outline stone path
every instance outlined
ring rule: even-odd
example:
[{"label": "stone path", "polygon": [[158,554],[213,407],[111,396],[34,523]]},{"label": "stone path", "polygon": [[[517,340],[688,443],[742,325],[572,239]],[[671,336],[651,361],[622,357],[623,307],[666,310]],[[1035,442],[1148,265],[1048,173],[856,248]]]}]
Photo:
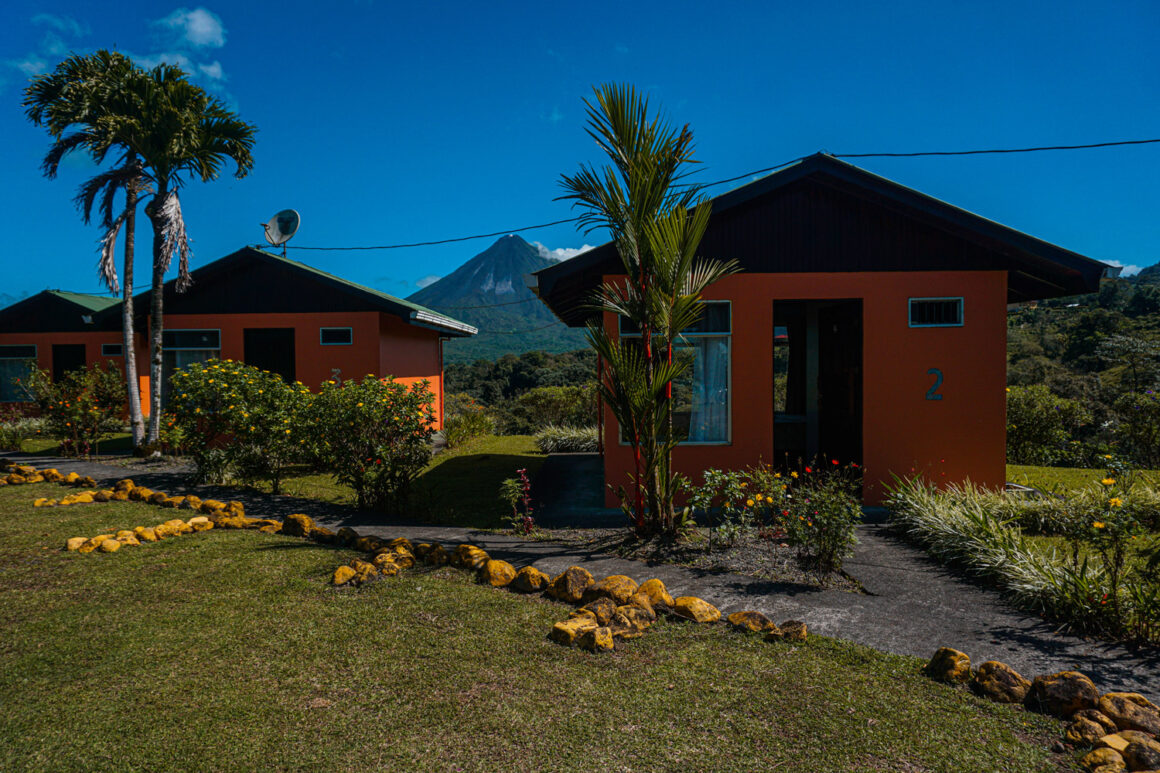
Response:
[{"label": "stone path", "polygon": [[[131,472],[137,484],[174,494],[195,493],[204,498],[242,499],[249,515],[276,517],[301,511],[328,528],[351,527],[365,534],[441,542],[450,547],[465,541],[479,546],[493,556],[520,566],[531,565],[553,575],[572,565],[584,566],[595,575],[626,574],[640,581],[652,577],[661,578],[673,595],[698,595],[726,612],[755,608],[779,622],[791,618],[806,621],[811,631],[898,654],[928,657],[940,646],[952,646],[969,654],[975,664],[992,659],[1003,661],[1028,676],[1075,668],[1087,674],[1105,691],[1134,691],[1160,701],[1160,648],[1138,649],[1057,633],[1055,627],[1007,605],[997,593],[977,586],[929,560],[923,552],[891,537],[885,526],[868,524],[858,528],[859,545],[844,568],[867,588],[865,595],[762,580],[735,574],[616,558],[553,542],[530,542],[492,532],[401,521],[386,522],[376,514],[307,499],[184,485],[179,472]],[[21,456],[21,462],[91,475],[101,483],[127,477],[126,469],[99,463]]]}]

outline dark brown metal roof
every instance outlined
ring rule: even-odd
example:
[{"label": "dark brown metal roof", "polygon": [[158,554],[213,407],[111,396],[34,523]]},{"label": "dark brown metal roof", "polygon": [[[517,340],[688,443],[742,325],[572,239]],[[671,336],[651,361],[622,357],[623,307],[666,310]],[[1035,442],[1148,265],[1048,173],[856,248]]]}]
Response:
[{"label": "dark brown metal roof", "polygon": [[[1003,270],[1008,271],[1008,303],[1094,292],[1109,266],[1004,226],[824,154],[818,154],[712,200],[712,216],[699,253],[705,257],[737,260],[744,271],[759,273]],[[567,261],[536,272],[534,288],[541,299],[566,324],[579,327],[593,315],[587,304],[602,275],[624,273],[613,243],[606,243]]]}]

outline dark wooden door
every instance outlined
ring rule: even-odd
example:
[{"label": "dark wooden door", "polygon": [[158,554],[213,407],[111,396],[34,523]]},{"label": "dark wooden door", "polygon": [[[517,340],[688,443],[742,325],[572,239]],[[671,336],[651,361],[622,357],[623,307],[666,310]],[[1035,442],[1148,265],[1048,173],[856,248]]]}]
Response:
[{"label": "dark wooden door", "polygon": [[68,372],[76,369],[85,367],[86,361],[85,344],[52,344],[52,375],[54,383],[61,381]]},{"label": "dark wooden door", "polygon": [[244,330],[244,360],[246,364],[278,374],[289,383],[295,382],[295,337],[293,328],[253,328]]}]

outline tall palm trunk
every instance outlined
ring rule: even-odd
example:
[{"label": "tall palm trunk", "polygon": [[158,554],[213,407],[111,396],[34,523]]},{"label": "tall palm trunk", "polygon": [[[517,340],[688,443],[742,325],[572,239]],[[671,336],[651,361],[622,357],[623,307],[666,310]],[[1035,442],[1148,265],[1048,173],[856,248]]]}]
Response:
[{"label": "tall palm trunk", "polygon": [[127,230],[125,237],[124,254],[122,320],[123,347],[132,439],[134,448],[139,448],[144,440],[145,432],[138,375],[133,298],[134,283],[133,278],[135,242],[135,215],[138,197],[137,180],[135,179],[126,187],[126,203],[127,211],[125,223]]},{"label": "tall palm trunk", "polygon": [[153,229],[153,249],[150,324],[150,409],[147,442],[153,444],[159,442],[161,411],[163,356],[162,344],[163,332],[163,299],[165,264],[163,257],[166,241],[164,233],[166,219],[160,203],[166,200],[168,191],[164,184],[159,184],[156,194],[146,209]]}]

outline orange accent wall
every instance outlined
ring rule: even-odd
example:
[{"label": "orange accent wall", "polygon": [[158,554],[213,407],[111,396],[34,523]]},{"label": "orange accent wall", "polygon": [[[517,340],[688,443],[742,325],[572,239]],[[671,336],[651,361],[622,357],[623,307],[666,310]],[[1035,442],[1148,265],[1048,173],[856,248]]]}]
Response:
[{"label": "orange accent wall", "polygon": [[[680,446],[674,454],[674,469],[699,482],[701,472],[708,467],[739,469],[773,458],[773,307],[776,299],[861,299],[863,303],[863,496],[866,504],[880,504],[893,475],[921,474],[939,483],[970,481],[993,488],[1005,483],[1006,273],[1002,271],[972,272],[862,272],[823,274],[740,274],[722,279],[704,295],[707,300],[732,300],[731,393],[731,442],[726,445]],[[910,328],[907,321],[909,297],[964,297],[964,326],[944,328]],[[605,409],[605,482],[628,487],[627,472],[633,470],[631,448],[620,444],[615,418]],[[944,375],[940,401],[925,399],[933,380],[927,369],[940,368]],[[615,495],[606,491],[606,506],[617,506]],[[605,315],[606,329],[615,330],[613,315]]]},{"label": "orange accent wall", "polygon": [[37,345],[37,367],[51,373],[53,365],[52,360],[52,344],[85,344],[86,364],[109,362],[116,364],[119,369],[123,369],[123,358],[119,356],[115,357],[105,357],[101,355],[102,344],[122,344],[122,332],[118,331],[66,332],[0,333],[0,345]]}]

